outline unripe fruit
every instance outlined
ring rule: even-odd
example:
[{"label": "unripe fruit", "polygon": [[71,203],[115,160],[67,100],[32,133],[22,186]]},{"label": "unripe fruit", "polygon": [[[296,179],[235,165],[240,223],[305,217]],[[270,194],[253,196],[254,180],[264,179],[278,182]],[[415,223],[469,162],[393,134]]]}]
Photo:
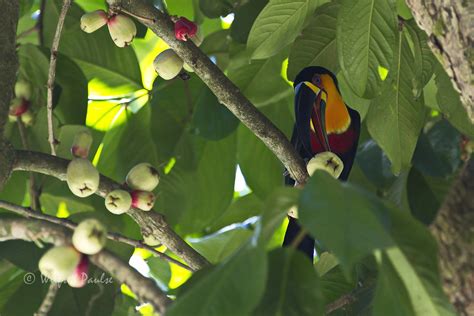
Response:
[{"label": "unripe fruit", "polygon": [[80,26],[82,30],[88,33],[92,33],[106,24],[108,20],[106,13],[102,10],[99,10],[91,12],[85,14],[81,17]]},{"label": "unripe fruit", "polygon": [[12,116],[16,117],[20,116],[26,112],[29,109],[30,103],[29,101],[23,98],[14,98],[11,102],[9,110],[9,115]]},{"label": "unripe fruit", "polygon": [[155,59],[153,63],[155,70],[159,76],[166,80],[172,79],[178,75],[181,71],[183,67],[183,60],[171,49],[167,49],[159,54]]},{"label": "unripe fruit", "polygon": [[55,282],[62,282],[66,280],[74,271],[76,267],[79,263],[81,258],[81,254],[74,249],[73,247],[69,246],[56,246],[47,251],[41,258],[38,265],[40,272],[45,276]]},{"label": "unripe fruit", "polygon": [[69,286],[76,288],[80,288],[86,285],[88,276],[87,274],[88,272],[89,263],[88,256],[86,255],[82,255],[79,263],[76,267],[72,274],[66,280]]},{"label": "unripe fruit", "polygon": [[308,163],[307,166],[307,170],[310,176],[317,170],[324,170],[330,174],[337,179],[343,171],[344,165],[341,159],[337,155],[332,152],[327,151],[316,154]]},{"label": "unripe fruit", "polygon": [[289,214],[287,215],[294,218],[298,218],[298,207],[295,205],[293,206],[289,209],[287,214]]},{"label": "unripe fruit", "polygon": [[151,164],[147,163],[140,163],[133,167],[128,173],[126,177],[126,182],[129,187],[134,190],[149,191],[153,191],[159,183],[159,174],[157,170]]},{"label": "unripe fruit", "polygon": [[105,206],[111,213],[119,215],[124,213],[128,211],[131,207],[132,203],[132,199],[130,193],[124,190],[117,189],[108,193],[105,199]]},{"label": "unripe fruit", "polygon": [[194,72],[194,69],[190,68],[192,67],[190,66],[186,63],[183,64],[183,69],[187,71],[188,72]]},{"label": "unripe fruit", "polygon": [[29,83],[25,81],[21,80],[18,80],[15,85],[14,89],[15,93],[15,96],[18,98],[23,98],[27,100],[30,100],[31,96],[31,87]]},{"label": "unripe fruit", "polygon": [[72,193],[77,196],[82,197],[86,197],[91,195],[95,193],[99,186],[100,177],[99,173],[89,160],[82,158],[74,158],[69,164],[67,168],[67,183]]},{"label": "unripe fruit", "polygon": [[132,202],[132,207],[140,209],[144,211],[149,211],[153,208],[155,200],[155,197],[153,193],[144,191],[143,191],[136,190],[131,192]]},{"label": "unripe fruit", "polygon": [[147,235],[143,235],[143,241],[146,245],[154,247],[157,247],[162,244],[161,243],[160,240],[157,239],[151,234]]},{"label": "unripe fruit", "polygon": [[123,47],[127,46],[131,43],[135,36],[137,32],[136,26],[132,19],[126,16],[118,14],[110,18],[107,23],[110,34],[115,44],[119,47]]},{"label": "unripe fruit", "polygon": [[202,43],[203,41],[203,37],[201,33],[201,32],[197,31],[199,32],[196,33],[192,36],[190,38],[193,42],[195,45],[199,47]]},{"label": "unripe fruit", "polygon": [[75,248],[81,253],[89,255],[93,255],[97,253],[102,250],[106,243],[107,237],[107,229],[102,223],[95,219],[87,219],[83,221],[75,228],[72,239],[72,242]]},{"label": "unripe fruit", "polygon": [[32,112],[33,111],[28,110],[20,116],[22,122],[27,126],[32,126],[34,122],[34,118],[35,118]]},{"label": "unripe fruit", "polygon": [[92,133],[88,130],[82,130],[84,131],[77,132],[75,135],[73,143],[71,147],[71,152],[73,156],[83,158],[87,158],[91,146],[93,141]]}]

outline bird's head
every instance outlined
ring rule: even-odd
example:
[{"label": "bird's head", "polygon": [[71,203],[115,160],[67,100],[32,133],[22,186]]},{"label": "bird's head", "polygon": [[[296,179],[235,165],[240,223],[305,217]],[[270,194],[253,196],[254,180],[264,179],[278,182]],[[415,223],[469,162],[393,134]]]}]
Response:
[{"label": "bird's head", "polygon": [[338,85],[336,76],[330,71],[325,68],[313,66],[305,68],[297,75],[294,82],[294,86],[296,94],[295,103],[295,110],[297,125],[302,126],[308,126],[327,151],[329,146],[327,138],[327,134],[336,134],[345,132],[350,125],[351,119],[347,108],[342,98]]}]

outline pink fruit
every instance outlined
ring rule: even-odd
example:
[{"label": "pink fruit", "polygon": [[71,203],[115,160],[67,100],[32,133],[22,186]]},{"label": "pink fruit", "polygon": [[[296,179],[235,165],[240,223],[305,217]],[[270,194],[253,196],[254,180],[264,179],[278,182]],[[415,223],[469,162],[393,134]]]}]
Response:
[{"label": "pink fruit", "polygon": [[88,256],[84,255],[82,255],[79,263],[76,267],[74,271],[67,279],[67,283],[72,287],[76,288],[80,288],[86,285],[88,276],[87,274],[88,272],[89,263]]},{"label": "pink fruit", "polygon": [[92,144],[93,140],[92,133],[88,130],[82,130],[84,131],[77,132],[74,138],[74,140],[71,148],[71,152],[73,156],[81,158],[87,158],[89,153],[89,150]]},{"label": "pink fruit", "polygon": [[176,23],[175,24],[175,37],[179,40],[183,41],[187,41],[187,39],[192,37],[196,34],[198,29],[196,24],[193,22],[184,17],[180,17]]},{"label": "pink fruit", "polygon": [[23,98],[16,98],[12,100],[9,111],[9,115],[17,117],[22,115],[23,114],[28,110],[30,106],[30,102],[27,100]]},{"label": "pink fruit", "polygon": [[155,200],[155,195],[151,192],[135,190],[131,192],[132,200],[132,207],[140,209],[144,211],[149,211],[153,208]]}]

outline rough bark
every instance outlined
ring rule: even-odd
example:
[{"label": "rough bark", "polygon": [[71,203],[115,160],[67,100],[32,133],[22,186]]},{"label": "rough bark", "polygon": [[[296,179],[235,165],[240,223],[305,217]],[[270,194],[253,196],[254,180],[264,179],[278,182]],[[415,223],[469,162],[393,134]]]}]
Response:
[{"label": "rough bark", "polygon": [[8,118],[8,114],[10,102],[13,95],[13,89],[16,78],[16,74],[18,67],[18,62],[16,54],[16,33],[19,11],[19,5],[18,1],[0,0],[0,6],[3,10],[0,10],[0,96],[0,191],[4,184],[8,179],[11,171],[12,156],[12,148],[3,140],[4,126]]},{"label": "rough bark", "polygon": [[[152,235],[184,261],[194,270],[199,270],[210,263],[190,246],[178,235],[171,229],[165,219],[161,214],[153,212],[146,212],[136,209],[132,209],[126,213],[133,218],[144,232],[145,235]],[[62,181],[66,181],[66,175],[68,160],[42,153],[29,151],[25,151],[17,150],[13,170],[30,171],[44,174],[55,177]],[[99,188],[96,194],[104,198],[111,191],[120,188],[120,185],[107,177],[101,175]]]},{"label": "rough bark", "polygon": [[474,2],[469,0],[465,1],[455,0],[407,0],[407,4],[411,9],[415,20],[421,29],[423,29],[429,36],[431,48],[443,65],[449,76],[456,90],[460,93],[462,102],[466,110],[471,121],[474,123],[474,43]]},{"label": "rough bark", "polygon": [[440,265],[444,289],[454,306],[461,315],[474,315],[474,197],[474,159],[470,159],[464,167],[459,177],[451,188],[430,229],[437,241],[439,246]]}]

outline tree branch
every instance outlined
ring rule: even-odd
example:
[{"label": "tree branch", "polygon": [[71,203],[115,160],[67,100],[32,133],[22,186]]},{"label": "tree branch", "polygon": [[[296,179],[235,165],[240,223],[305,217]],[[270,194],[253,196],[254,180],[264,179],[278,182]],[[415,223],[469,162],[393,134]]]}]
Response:
[{"label": "tree branch", "polygon": [[70,0],[64,0],[62,8],[59,16],[55,34],[52,42],[51,49],[50,63],[49,68],[47,86],[47,110],[48,132],[48,142],[50,143],[51,151],[52,155],[56,156],[55,144],[56,146],[57,142],[54,136],[53,115],[53,92],[55,80],[56,72],[57,57],[60,39],[66,16],[72,1]]},{"label": "tree branch", "polygon": [[[141,302],[149,302],[158,312],[163,313],[171,301],[156,285],[151,279],[146,278],[132,268],[112,253],[106,250],[100,252],[90,257],[91,262],[114,277],[117,281],[127,284]],[[69,230],[62,226],[33,219],[0,219],[0,241],[19,239],[29,241],[35,241],[39,240],[56,245],[70,244],[71,234]]]},{"label": "tree branch", "polygon": [[471,1],[444,0],[432,1],[406,0],[418,25],[422,29],[428,34],[431,48],[443,65],[449,76],[456,90],[460,92],[462,102],[466,110],[471,121],[474,123],[474,86],[472,82],[474,70],[474,60],[473,55],[474,35],[472,24],[474,6]]},{"label": "tree branch", "polygon": [[46,316],[49,312],[50,311],[56,297],[59,288],[58,284],[52,281],[51,282],[51,283],[47,293],[37,312],[33,315],[36,316]]},{"label": "tree branch", "polygon": [[118,11],[123,10],[139,17],[139,21],[149,28],[162,39],[189,65],[193,68],[195,72],[210,89],[218,99],[220,103],[224,105],[244,124],[274,153],[287,169],[292,177],[299,183],[305,183],[308,177],[304,162],[283,133],[248,100],[240,91],[206,55],[190,41],[179,41],[175,38],[174,25],[169,16],[155,8],[151,3],[143,0],[107,0],[111,8]]},{"label": "tree branch", "polygon": [[439,246],[441,275],[443,279],[443,286],[451,301],[461,315],[471,315],[474,310],[474,248],[473,244],[474,236],[474,159],[471,158],[465,165],[458,178],[447,195],[430,229]]},{"label": "tree branch", "polygon": [[[36,212],[30,209],[26,208],[4,201],[0,201],[0,207],[10,211],[28,218],[34,218],[61,225],[70,229],[73,230],[77,227],[77,224],[67,219],[59,218],[39,212]],[[143,243],[143,242],[126,237],[116,233],[110,233],[106,234],[108,239],[130,245],[131,246],[144,249],[150,252],[156,256],[162,259],[175,264],[189,271],[193,271],[191,268],[177,260],[174,259],[165,254],[158,251],[152,247]]]},{"label": "tree branch", "polygon": [[[127,214],[133,218],[141,228],[143,236],[151,235],[155,237],[170,250],[186,262],[186,264],[194,270],[199,270],[210,263],[190,246],[178,235],[171,229],[162,215],[153,211],[149,212],[144,212],[137,209],[131,209]],[[31,171],[48,175],[55,177],[62,181],[66,181],[66,175],[68,160],[42,153],[19,150],[15,152],[15,161],[13,166],[13,170]],[[120,188],[120,185],[107,177],[101,175],[99,188],[96,194],[104,198],[111,191]]]}]

